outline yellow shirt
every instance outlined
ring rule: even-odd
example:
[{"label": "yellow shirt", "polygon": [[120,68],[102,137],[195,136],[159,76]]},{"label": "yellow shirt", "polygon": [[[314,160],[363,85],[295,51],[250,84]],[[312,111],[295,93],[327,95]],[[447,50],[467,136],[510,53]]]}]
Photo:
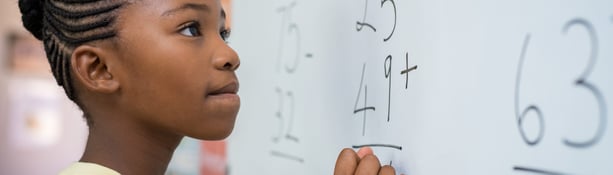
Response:
[{"label": "yellow shirt", "polygon": [[59,175],[120,175],[119,173],[113,170],[103,166],[97,164],[91,163],[80,162],[76,162],[69,167],[60,172]]}]

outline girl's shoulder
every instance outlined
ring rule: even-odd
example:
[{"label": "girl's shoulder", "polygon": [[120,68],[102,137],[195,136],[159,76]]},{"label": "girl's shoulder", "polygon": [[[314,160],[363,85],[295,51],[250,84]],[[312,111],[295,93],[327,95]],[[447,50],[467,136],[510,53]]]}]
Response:
[{"label": "girl's shoulder", "polygon": [[109,168],[94,163],[80,162],[76,162],[71,165],[58,174],[61,175],[120,175],[119,173]]}]

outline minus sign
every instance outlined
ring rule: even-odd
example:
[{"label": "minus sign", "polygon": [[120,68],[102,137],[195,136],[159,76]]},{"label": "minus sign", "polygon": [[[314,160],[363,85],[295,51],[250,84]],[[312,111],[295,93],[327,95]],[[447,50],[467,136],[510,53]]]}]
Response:
[{"label": "minus sign", "polygon": [[512,170],[516,171],[520,171],[534,173],[546,175],[567,175],[564,173],[555,172],[541,169],[534,168],[531,168],[519,166],[516,166],[512,168],[514,169]]},{"label": "minus sign", "polygon": [[363,145],[353,145],[352,148],[356,149],[364,147],[382,147],[391,148],[399,150],[402,150],[402,146],[393,145],[389,144],[367,144]]},{"label": "minus sign", "polygon": [[309,53],[308,53],[304,56],[308,58],[313,58],[313,54]]}]

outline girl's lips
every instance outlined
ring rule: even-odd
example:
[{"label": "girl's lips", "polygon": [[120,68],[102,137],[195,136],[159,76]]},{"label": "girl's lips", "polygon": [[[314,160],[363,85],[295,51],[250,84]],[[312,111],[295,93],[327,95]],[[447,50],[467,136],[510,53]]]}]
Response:
[{"label": "girl's lips", "polygon": [[207,94],[207,99],[210,100],[218,105],[222,105],[225,108],[229,109],[238,108],[240,105],[240,98],[237,94],[239,87],[239,85],[237,81],[231,81],[231,82],[220,88],[211,92]]},{"label": "girl's lips", "polygon": [[207,94],[209,95],[208,96],[228,95],[236,95],[238,91],[239,87],[239,85],[237,81],[232,81],[224,86],[213,91]]}]

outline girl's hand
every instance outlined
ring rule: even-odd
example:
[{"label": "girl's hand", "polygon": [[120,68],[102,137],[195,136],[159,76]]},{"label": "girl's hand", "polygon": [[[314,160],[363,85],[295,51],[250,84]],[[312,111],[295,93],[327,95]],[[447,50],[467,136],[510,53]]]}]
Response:
[{"label": "girl's hand", "polygon": [[357,153],[350,148],[346,148],[342,150],[338,157],[334,171],[334,175],[395,175],[395,171],[393,167],[386,165],[382,167],[377,157],[373,153],[372,149],[368,147],[360,149]]}]

